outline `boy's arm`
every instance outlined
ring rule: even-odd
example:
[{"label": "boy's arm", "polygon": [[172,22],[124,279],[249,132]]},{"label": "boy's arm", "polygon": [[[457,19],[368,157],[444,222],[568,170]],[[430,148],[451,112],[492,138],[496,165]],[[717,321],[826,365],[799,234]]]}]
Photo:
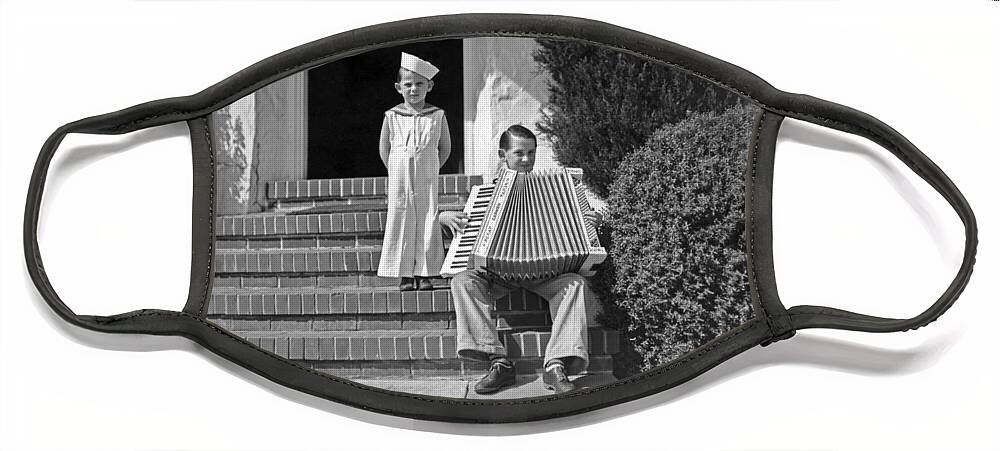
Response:
[{"label": "boy's arm", "polygon": [[442,125],[441,136],[439,142],[439,167],[443,167],[450,155],[451,151],[451,141],[450,132],[446,116],[442,115]]},{"label": "boy's arm", "polygon": [[384,165],[388,168],[388,161],[390,150],[390,140],[389,131],[388,118],[384,116],[380,135],[379,152]]}]

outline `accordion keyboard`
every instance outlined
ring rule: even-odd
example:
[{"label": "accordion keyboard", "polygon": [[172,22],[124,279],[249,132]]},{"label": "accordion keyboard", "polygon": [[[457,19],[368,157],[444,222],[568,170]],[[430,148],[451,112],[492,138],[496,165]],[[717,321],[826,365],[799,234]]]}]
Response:
[{"label": "accordion keyboard", "polygon": [[450,277],[468,269],[470,257],[489,207],[495,184],[473,186],[463,212],[468,216],[466,224],[460,232],[455,235],[449,248],[441,270],[442,277]]}]

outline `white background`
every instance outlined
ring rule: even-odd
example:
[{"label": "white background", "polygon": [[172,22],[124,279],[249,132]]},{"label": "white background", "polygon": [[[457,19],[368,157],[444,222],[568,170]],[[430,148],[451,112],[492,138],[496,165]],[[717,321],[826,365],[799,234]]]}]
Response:
[{"label": "white background", "polygon": [[[669,3],[388,2],[356,3],[155,2],[3,3],[0,7],[0,233],[0,443],[4,448],[143,449],[579,449],[992,449],[1000,446],[997,273],[997,128],[1000,123],[1000,3],[986,0],[958,5],[751,2]],[[27,276],[20,242],[23,205],[33,160],[46,136],[62,123],[156,99],[195,93],[257,61],[300,44],[357,27],[418,16],[475,11],[568,14],[606,21],[671,40],[746,68],[781,89],[813,95],[867,111],[899,130],[934,160],[964,192],[978,216],[981,233],[978,263],[969,288],[953,308],[930,327],[902,334],[877,335],[837,331],[802,331],[794,339],[746,352],[693,381],[658,396],[580,416],[528,425],[475,426],[422,422],[365,413],[276,386],[179,338],[108,336],[66,326],[44,305]],[[821,303],[884,315],[917,314],[947,286],[961,258],[962,229],[948,206],[884,151],[857,139],[799,124],[785,124],[778,150],[775,195],[776,264],[780,293],[786,304]],[[187,293],[190,233],[190,147],[182,124],[121,137],[73,137],[64,143],[47,186],[41,240],[45,263],[55,287],[78,313],[110,313],[145,307],[181,309]]]}]

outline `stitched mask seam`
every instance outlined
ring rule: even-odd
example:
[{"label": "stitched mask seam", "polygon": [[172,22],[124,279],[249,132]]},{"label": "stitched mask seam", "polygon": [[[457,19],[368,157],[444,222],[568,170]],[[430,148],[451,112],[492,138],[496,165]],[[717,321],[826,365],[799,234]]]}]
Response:
[{"label": "stitched mask seam", "polygon": [[757,272],[757,264],[755,256],[756,218],[756,194],[754,190],[756,183],[757,167],[760,137],[762,132],[766,111],[762,109],[758,114],[757,129],[754,138],[754,143],[751,162],[751,183],[749,191],[750,229],[749,251],[748,259],[750,271],[751,284],[753,291],[757,296],[758,302],[764,318],[769,330],[773,334],[774,329],[771,316],[764,304],[763,298],[760,293]]},{"label": "stitched mask seam", "polygon": [[205,119],[204,129],[210,164],[209,203],[208,207],[209,211],[208,221],[209,225],[208,256],[206,263],[204,291],[204,295],[199,310],[199,317],[203,317],[205,308],[209,300],[212,282],[212,266],[214,258],[215,224],[216,220],[215,215],[215,176],[216,170],[215,153],[210,134],[210,116]]}]

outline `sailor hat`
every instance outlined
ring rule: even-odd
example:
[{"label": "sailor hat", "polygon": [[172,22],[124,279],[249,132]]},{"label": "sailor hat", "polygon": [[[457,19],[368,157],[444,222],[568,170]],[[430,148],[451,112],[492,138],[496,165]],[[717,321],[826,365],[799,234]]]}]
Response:
[{"label": "sailor hat", "polygon": [[401,60],[400,67],[416,73],[430,80],[439,72],[439,69],[429,62],[407,53],[401,51]]}]

